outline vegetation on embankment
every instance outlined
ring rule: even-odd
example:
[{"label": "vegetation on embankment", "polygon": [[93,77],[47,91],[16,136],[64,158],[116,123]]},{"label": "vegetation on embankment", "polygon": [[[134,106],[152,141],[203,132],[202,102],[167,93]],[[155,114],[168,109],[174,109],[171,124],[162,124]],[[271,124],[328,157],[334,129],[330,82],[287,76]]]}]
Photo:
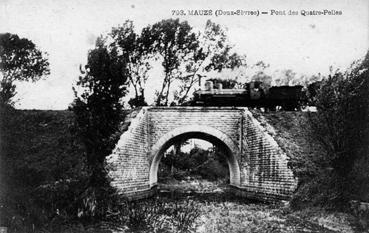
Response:
[{"label": "vegetation on embankment", "polygon": [[87,177],[83,155],[83,149],[74,136],[71,126],[73,122],[73,114],[69,111],[16,110],[9,107],[1,107],[0,117],[0,140],[1,164],[0,175],[1,179],[0,194],[0,221],[2,226],[10,227],[10,231],[27,232],[31,229],[41,227],[51,223],[51,221],[59,222],[69,218],[73,214],[77,215],[78,206],[74,206],[84,187],[84,181]]},{"label": "vegetation on embankment", "polygon": [[[263,113],[258,110],[252,110],[253,114],[267,131],[277,142],[290,159],[289,165],[300,180],[300,184],[303,186],[314,179],[320,179],[315,182],[322,182],[328,174],[326,173],[332,170],[329,159],[326,155],[326,151],[323,144],[314,133],[311,125],[317,112],[271,112]],[[361,180],[368,179],[369,174],[366,170],[369,165],[368,161],[363,158],[355,162],[355,175],[357,180]],[[360,192],[356,192],[349,198],[366,202],[369,202],[369,188],[366,183],[360,183]],[[294,197],[296,201],[305,201],[310,202],[313,196],[309,187],[300,187]],[[323,189],[315,190],[325,196]],[[328,191],[329,192],[330,185],[326,183]]]}]

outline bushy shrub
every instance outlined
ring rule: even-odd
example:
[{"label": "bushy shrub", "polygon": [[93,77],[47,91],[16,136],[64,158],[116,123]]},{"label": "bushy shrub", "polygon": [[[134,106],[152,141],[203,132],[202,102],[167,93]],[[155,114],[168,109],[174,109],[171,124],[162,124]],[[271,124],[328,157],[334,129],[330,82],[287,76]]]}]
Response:
[{"label": "bushy shrub", "polygon": [[336,208],[347,209],[348,201],[352,199],[363,199],[368,198],[369,189],[369,173],[367,169],[369,162],[368,156],[369,148],[369,52],[364,61],[360,63],[356,63],[346,72],[335,71],[321,82],[321,88],[317,91],[316,102],[317,112],[310,115],[309,123],[312,136],[316,138],[322,145],[323,150],[320,155],[314,158],[307,156],[302,161],[302,158],[293,165],[299,179],[299,187],[293,199],[293,205],[297,207],[307,205],[321,205]]},{"label": "bushy shrub", "polygon": [[159,197],[150,199],[134,201],[122,200],[121,203],[116,205],[114,210],[109,216],[109,220],[118,224],[127,226],[132,232],[193,232],[194,228],[194,221],[198,218],[200,213],[199,208],[196,203],[190,200],[174,200],[170,201],[163,197]]}]

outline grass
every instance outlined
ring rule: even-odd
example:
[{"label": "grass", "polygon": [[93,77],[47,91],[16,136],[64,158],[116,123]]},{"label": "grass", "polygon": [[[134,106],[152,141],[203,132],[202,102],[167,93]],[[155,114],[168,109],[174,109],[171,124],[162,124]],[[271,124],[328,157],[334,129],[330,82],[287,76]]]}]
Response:
[{"label": "grass", "polygon": [[[146,214],[140,217],[147,219],[151,216],[150,211],[147,211],[147,205],[157,206],[157,199],[163,206],[162,211],[158,211],[159,215],[150,223],[150,227],[146,228],[139,228],[135,226],[127,224],[125,226],[117,224],[105,225],[105,229],[110,228],[110,232],[197,232],[202,233],[241,232],[245,233],[258,232],[298,232],[338,232],[319,225],[319,222],[312,221],[301,213],[297,215],[288,208],[281,205],[270,205],[262,203],[250,202],[244,199],[239,199],[227,193],[223,194],[210,194],[186,195],[182,193],[178,193],[172,197],[166,194],[162,194],[152,199],[142,201],[135,205],[142,204],[146,209]],[[350,226],[344,225],[341,229],[351,230]],[[173,214],[177,210],[181,212]],[[309,216],[314,215],[310,211]],[[102,230],[99,226],[96,230]],[[146,223],[142,221],[141,226]],[[182,228],[177,227],[182,224]]]}]

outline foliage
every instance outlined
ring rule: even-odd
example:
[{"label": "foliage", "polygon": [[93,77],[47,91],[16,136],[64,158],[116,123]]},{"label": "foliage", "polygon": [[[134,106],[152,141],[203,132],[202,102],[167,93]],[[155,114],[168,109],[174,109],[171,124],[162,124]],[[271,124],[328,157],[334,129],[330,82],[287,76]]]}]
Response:
[{"label": "foliage", "polygon": [[144,94],[145,84],[148,78],[147,74],[151,67],[149,60],[152,56],[147,49],[146,49],[140,36],[135,33],[133,23],[132,21],[126,21],[122,26],[116,27],[111,30],[110,36],[113,42],[109,45],[109,49],[117,53],[117,57],[121,60],[126,62],[127,70],[126,74],[130,85],[132,86],[135,93],[135,97],[128,102],[132,108],[147,105]]},{"label": "foliage", "polygon": [[[156,93],[155,105],[163,105],[167,106],[173,94],[174,100],[171,104],[181,104],[187,99],[189,94],[195,87],[200,85],[201,78],[205,77],[210,72],[215,71],[219,72],[225,69],[233,69],[241,66],[245,66],[245,57],[231,52],[232,48],[227,39],[226,30],[219,25],[207,20],[204,32],[196,34],[186,20],[182,22],[178,19],[167,19],[148,26],[142,29],[140,34],[136,33],[133,22],[128,20],[118,27],[114,27],[102,43],[113,58],[118,63],[124,63],[125,75],[127,79],[127,83],[133,89],[135,96],[128,101],[131,108],[147,105],[145,94],[146,85],[153,60],[160,60],[162,65],[164,76],[161,87]],[[173,87],[179,87],[173,92]]]},{"label": "foliage", "polygon": [[76,88],[76,99],[72,106],[73,113],[66,111],[33,111],[25,112],[16,110],[1,104],[1,170],[1,222],[12,231],[26,232],[44,228],[54,232],[59,227],[77,219],[82,222],[101,217],[115,204],[114,191],[106,185],[103,167],[104,156],[109,153],[116,140],[118,131],[118,124],[124,116],[121,110],[120,99],[125,93],[125,85],[124,64],[106,49],[100,39],[97,44],[97,48],[89,52],[88,65],[79,80],[77,89],[82,92],[78,97]]},{"label": "foliage", "polygon": [[126,73],[126,64],[124,60],[118,59],[117,53],[106,48],[101,39],[98,39],[96,48],[89,52],[86,69],[79,78],[77,85],[83,89],[80,96],[75,88],[76,98],[71,108],[75,114],[76,118],[77,129],[84,144],[86,149],[86,154],[87,162],[93,172],[97,172],[101,175],[102,166],[105,158],[112,150],[119,132],[119,124],[122,120],[122,109],[121,98],[125,95],[127,78]]},{"label": "foliage", "polygon": [[32,41],[25,38],[20,38],[14,34],[7,33],[3,34],[0,34],[0,70],[1,74],[0,99],[1,103],[9,104],[13,104],[12,98],[16,95],[15,87],[16,89],[15,81],[37,81],[43,76],[49,74],[49,64],[45,55],[41,51],[37,49],[35,45]]},{"label": "foliage", "polygon": [[203,203],[200,207],[202,215],[197,221],[198,225],[197,232],[243,232],[247,233],[256,232],[307,232],[332,232],[314,222],[310,222],[303,218],[296,217],[294,212],[291,213],[288,209],[280,205],[267,205],[259,203],[249,203],[241,202],[241,200],[235,201],[227,200],[219,203],[212,201]]},{"label": "foliage", "polygon": [[[221,196],[211,197],[207,194],[204,196],[199,196],[167,198],[166,196],[159,196],[158,199],[152,199],[141,201],[135,201],[122,205],[122,212],[116,214],[118,224],[131,226],[125,231],[132,232],[304,232],[308,231],[313,232],[332,232],[317,223],[316,216],[320,213],[319,220],[327,220],[331,219],[332,214],[325,213],[320,210],[313,212],[297,214],[280,205],[267,205],[259,203],[250,203],[234,197],[228,193]],[[351,230],[350,225],[345,221],[337,226],[344,230]],[[142,223],[139,225],[134,224],[130,225],[131,218],[133,223]],[[131,207],[127,215],[127,204]],[[343,215],[344,219],[351,217],[348,215]],[[335,213],[333,216],[340,217],[339,213]],[[180,228],[178,224],[183,224],[184,228]]]},{"label": "foliage", "polygon": [[[128,103],[132,109],[133,108],[134,108],[142,106],[146,106],[148,105],[143,94],[130,99],[128,102]],[[144,91],[144,89],[142,89],[142,94]]]},{"label": "foliage", "polygon": [[231,53],[232,47],[229,43],[227,36],[226,30],[219,25],[208,20],[206,23],[204,31],[198,35],[199,45],[196,52],[181,66],[184,68],[179,79],[181,83],[179,87],[179,91],[176,92],[175,97],[180,105],[186,100],[191,89],[200,86],[201,80],[205,78],[209,72],[220,72],[226,69],[231,70],[241,67],[246,67],[245,56],[242,56],[236,53]]},{"label": "foliage", "polygon": [[316,81],[307,85],[307,92],[306,90],[307,96],[307,103],[311,106],[315,106],[316,104],[317,99],[316,99],[318,91],[319,90],[321,85],[321,81]]},{"label": "foliage", "polygon": [[176,77],[180,75],[180,71],[179,68],[181,64],[191,56],[197,56],[197,48],[199,47],[198,36],[193,32],[191,26],[185,21],[180,23],[179,19],[167,19],[154,24],[143,29],[141,37],[144,45],[149,52],[155,54],[156,57],[161,57],[164,71],[164,77],[161,89],[157,94],[156,105],[168,105],[168,101],[171,85]]},{"label": "foliage", "polygon": [[314,205],[323,205],[338,208],[342,208],[346,207],[350,199],[367,199],[369,175],[368,171],[364,167],[368,167],[369,136],[369,76],[369,53],[365,59],[361,64],[355,63],[347,72],[336,71],[323,80],[317,94],[316,99],[317,113],[310,116],[310,126],[315,136],[322,143],[324,150],[320,157],[315,159],[314,163],[320,165],[304,174],[300,182],[298,194],[295,199],[296,205],[306,203],[309,201]]},{"label": "foliage", "polygon": [[226,32],[221,26],[210,21],[207,22],[203,33],[195,33],[187,21],[180,22],[179,19],[163,20],[151,26],[148,26],[142,30],[141,39],[146,51],[153,55],[157,59],[161,59],[164,72],[164,77],[161,89],[157,93],[156,105],[168,105],[171,88],[176,82],[179,88],[174,91],[174,104],[182,104],[188,97],[188,95],[207,73],[214,71],[220,72],[224,69],[232,69],[244,65],[245,58],[235,53],[231,53],[232,47],[227,40]]},{"label": "foliage", "polygon": [[[206,150],[199,148],[195,147],[188,153],[183,152],[175,153],[171,151],[162,158],[161,169],[159,170],[163,171],[158,175],[165,176],[173,175],[177,179],[181,180],[186,176],[200,176],[205,179],[212,180],[216,180],[221,178],[225,178],[229,176],[228,166],[224,152],[216,148],[215,151]],[[172,169],[171,173],[169,173],[168,169]]]},{"label": "foliage", "polygon": [[126,93],[127,73],[126,61],[119,56],[116,50],[110,50],[105,46],[105,42],[102,38],[98,38],[95,49],[89,52],[87,64],[78,81],[75,89],[75,100],[70,109],[74,112],[76,121],[75,129],[85,149],[85,156],[89,172],[88,188],[85,192],[83,201],[86,208],[82,215],[93,217],[97,217],[105,212],[98,207],[103,208],[107,198],[104,189],[109,189],[104,167],[104,158],[110,154],[120,135],[119,126],[124,118],[121,100]]},{"label": "foliage", "polygon": [[3,105],[0,109],[0,142],[1,164],[0,175],[1,179],[0,194],[0,222],[11,231],[22,232],[27,232],[46,227],[50,229],[61,223],[77,216],[76,197],[83,191],[87,178],[87,173],[85,167],[85,160],[80,155],[83,151],[82,145],[74,139],[73,124],[73,113],[66,111],[21,111]]},{"label": "foliage", "polygon": [[194,222],[199,216],[200,212],[197,204],[190,200],[169,200],[163,197],[148,199],[144,200],[132,201],[125,200],[116,208],[114,212],[109,215],[109,220],[118,224],[127,226],[130,231],[135,232],[194,232]]}]

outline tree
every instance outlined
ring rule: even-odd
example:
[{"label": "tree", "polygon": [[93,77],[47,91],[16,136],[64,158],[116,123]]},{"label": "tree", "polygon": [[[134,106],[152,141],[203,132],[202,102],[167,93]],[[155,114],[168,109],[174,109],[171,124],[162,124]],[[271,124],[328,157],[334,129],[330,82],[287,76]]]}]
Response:
[{"label": "tree", "polygon": [[16,81],[38,81],[43,76],[49,74],[49,64],[45,54],[38,50],[33,42],[25,38],[20,38],[14,34],[7,33],[3,34],[0,34],[0,69],[1,73],[0,94],[0,99],[1,103],[13,105],[12,99],[16,94]]},{"label": "tree", "polygon": [[109,50],[105,40],[101,37],[97,39],[96,46],[93,50],[89,51],[87,64],[84,70],[81,69],[81,74],[74,89],[75,95],[75,99],[70,108],[75,113],[75,130],[79,139],[84,146],[87,165],[87,169],[89,173],[89,180],[84,191],[80,196],[83,216],[90,217],[103,216],[115,200],[111,195],[114,194],[114,190],[109,186],[104,165],[105,157],[109,155],[117,142],[121,133],[119,127],[120,123],[124,118],[122,103],[122,99],[125,95],[127,91],[128,77],[127,61],[120,58],[116,50]]},{"label": "tree", "polygon": [[198,37],[199,45],[194,53],[186,60],[182,66],[183,68],[181,74],[178,79],[181,81],[180,89],[177,93],[175,97],[178,101],[179,104],[183,103],[186,99],[192,88],[198,83],[200,87],[201,79],[206,77],[208,73],[213,71],[220,72],[225,69],[230,69],[232,70],[241,66],[246,66],[245,60],[245,56],[241,56],[236,53],[231,53],[232,46],[228,43],[226,31],[218,24],[216,24],[208,20],[203,33],[200,33]]},{"label": "tree", "polygon": [[96,43],[96,48],[90,51],[88,55],[88,60],[84,70],[78,80],[77,84],[78,88],[74,88],[75,94],[75,100],[71,107],[75,114],[77,130],[84,145],[85,145],[87,162],[91,173],[90,185],[97,187],[104,182],[105,174],[103,163],[106,156],[110,154],[119,136],[119,124],[122,120],[122,106],[121,99],[125,96],[128,76],[127,62],[119,57],[115,50],[108,50],[103,39],[99,38]]},{"label": "tree", "polygon": [[151,26],[148,26],[142,30],[142,41],[147,51],[155,54],[156,58],[161,58],[164,71],[164,77],[160,91],[157,94],[156,105],[168,105],[168,99],[171,85],[180,72],[179,68],[181,64],[197,51],[199,45],[197,37],[198,37],[192,30],[191,26],[185,21],[180,23],[178,19],[166,19],[168,20],[163,20]]},{"label": "tree", "polygon": [[130,85],[133,89],[135,93],[135,97],[131,99],[128,103],[133,107],[135,107],[147,105],[145,98],[144,91],[146,82],[148,77],[147,73],[151,68],[149,61],[151,55],[144,47],[140,36],[135,33],[133,23],[133,22],[128,20],[121,26],[113,28],[110,34],[111,38],[113,42],[109,46],[110,49],[115,51],[118,55],[118,58],[127,62],[127,75]]},{"label": "tree", "polygon": [[148,51],[155,54],[163,60],[162,64],[165,76],[163,81],[161,90],[157,94],[156,105],[167,105],[171,86],[174,81],[178,81],[179,85],[179,89],[174,93],[174,100],[179,104],[183,103],[194,86],[201,81],[201,78],[206,77],[206,74],[212,71],[220,72],[224,69],[232,69],[245,64],[245,58],[235,53],[231,53],[232,46],[228,42],[226,32],[221,26],[210,21],[207,22],[203,33],[194,33],[187,21],[181,22],[177,19],[168,19],[147,27],[142,30],[142,40]]},{"label": "tree", "polygon": [[162,82],[161,88],[157,91],[155,105],[168,105],[170,94],[175,82],[179,89],[174,94],[174,100],[180,104],[184,102],[193,87],[208,73],[212,71],[216,71],[220,72],[224,69],[230,69],[244,65],[244,57],[230,52],[232,48],[227,41],[226,31],[219,25],[208,21],[206,25],[204,33],[194,33],[187,21],[181,22],[177,19],[167,19],[146,27],[142,31],[140,36],[135,33],[132,21],[126,21],[122,26],[114,28],[110,34],[112,41],[108,48],[117,51],[118,56],[122,59],[122,51],[127,51],[124,58],[127,62],[129,81],[135,93],[135,97],[128,102],[133,107],[146,105],[144,94],[145,84],[148,77],[147,74],[151,67],[150,62],[154,60],[161,60],[164,73],[164,78]]}]

